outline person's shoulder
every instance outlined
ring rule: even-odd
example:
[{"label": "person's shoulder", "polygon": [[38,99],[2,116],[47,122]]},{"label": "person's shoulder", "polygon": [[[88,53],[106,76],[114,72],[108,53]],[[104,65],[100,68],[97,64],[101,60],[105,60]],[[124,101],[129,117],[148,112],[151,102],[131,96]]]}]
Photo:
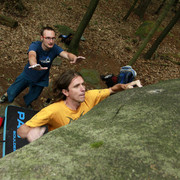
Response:
[{"label": "person's shoulder", "polygon": [[37,44],[38,45],[42,43],[41,41],[32,41],[31,45],[32,44]]},{"label": "person's shoulder", "polygon": [[98,90],[96,89],[92,89],[94,90],[89,90],[85,92],[85,96],[86,98],[90,97],[98,92]]},{"label": "person's shoulder", "polygon": [[30,48],[32,48],[37,47],[35,48],[40,47],[41,47],[41,43],[43,42],[40,41],[34,41],[30,44]]},{"label": "person's shoulder", "polygon": [[59,109],[60,108],[62,107],[57,104],[59,103],[53,103],[43,108],[38,112],[38,116],[49,116],[47,117],[54,115],[58,113]]},{"label": "person's shoulder", "polygon": [[86,97],[98,96],[104,94],[109,94],[110,92],[108,88],[104,89],[95,89],[86,91],[85,95],[86,93]]},{"label": "person's shoulder", "polygon": [[45,107],[44,109],[50,111],[55,111],[60,108],[62,108],[64,103],[62,102],[64,101],[57,101],[59,102],[55,102]]},{"label": "person's shoulder", "polygon": [[30,45],[28,50],[28,54],[30,51],[35,51],[37,54],[41,49],[41,43],[43,42],[39,41],[33,41]]},{"label": "person's shoulder", "polygon": [[91,89],[93,90],[88,90],[84,93],[89,94],[96,92],[98,90],[96,89]]},{"label": "person's shoulder", "polygon": [[53,48],[61,48],[59,45],[55,44],[54,44]]},{"label": "person's shoulder", "polygon": [[63,51],[63,50],[59,45],[55,44],[54,43],[53,49],[55,49]]},{"label": "person's shoulder", "polygon": [[108,91],[108,88],[104,89],[95,89],[86,91],[86,94],[99,93],[103,92]]}]

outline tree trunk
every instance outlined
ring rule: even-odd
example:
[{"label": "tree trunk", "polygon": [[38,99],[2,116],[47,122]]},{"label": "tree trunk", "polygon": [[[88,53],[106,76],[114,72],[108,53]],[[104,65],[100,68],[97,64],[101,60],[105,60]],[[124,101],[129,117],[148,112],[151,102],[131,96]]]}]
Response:
[{"label": "tree trunk", "polygon": [[167,0],[163,0],[163,1],[158,8],[155,13],[155,14],[159,14],[160,11],[164,5],[164,4],[166,1]]},{"label": "tree trunk", "polygon": [[172,6],[172,5],[175,0],[171,0],[167,1],[167,2],[163,10],[163,11],[158,18],[154,26],[147,36],[144,40],[142,44],[139,49],[133,57],[128,64],[132,66],[138,58],[140,55],[142,51],[143,51],[147,44],[150,40],[156,31],[163,20],[166,16],[168,12]]},{"label": "tree trunk", "polygon": [[84,31],[88,24],[91,18],[92,17],[95,10],[99,2],[99,0],[91,0],[88,8],[87,11],[79,25],[79,26],[69,46],[69,47],[68,51],[73,53],[76,54],[77,54],[77,50],[79,45],[80,40]]},{"label": "tree trunk", "polygon": [[141,20],[142,19],[144,18],[144,16],[145,12],[149,5],[151,1],[152,0],[141,0],[140,4],[139,5],[135,10],[135,14],[139,16]]},{"label": "tree trunk", "polygon": [[158,38],[156,40],[151,47],[147,52],[144,57],[146,58],[144,59],[150,59],[160,44],[169,32],[177,22],[179,20],[180,16],[180,7],[177,12],[173,18],[170,22],[162,32]]},{"label": "tree trunk", "polygon": [[[176,8],[179,2],[179,0],[175,0],[173,4],[173,9],[172,10],[173,12],[177,12]],[[155,13],[155,14],[159,14],[159,12],[162,8],[164,5],[166,1],[167,0],[163,0],[163,1]]]},{"label": "tree trunk", "polygon": [[134,9],[136,4],[137,4],[138,0],[134,0],[133,4],[130,8],[126,15],[124,16],[123,21],[126,21],[130,15],[131,13]]}]

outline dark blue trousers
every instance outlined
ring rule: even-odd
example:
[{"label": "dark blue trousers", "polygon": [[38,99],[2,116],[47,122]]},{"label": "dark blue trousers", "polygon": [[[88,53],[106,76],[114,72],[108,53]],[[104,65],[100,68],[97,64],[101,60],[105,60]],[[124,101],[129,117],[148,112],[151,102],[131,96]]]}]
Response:
[{"label": "dark blue trousers", "polygon": [[32,102],[37,99],[40,95],[44,87],[33,84],[31,81],[24,78],[23,74],[20,74],[16,79],[14,83],[8,88],[7,92],[8,96],[8,100],[9,102],[13,102],[16,97],[25,89],[28,87],[29,87],[29,92],[23,97],[25,102],[26,106],[30,105],[31,103]]}]

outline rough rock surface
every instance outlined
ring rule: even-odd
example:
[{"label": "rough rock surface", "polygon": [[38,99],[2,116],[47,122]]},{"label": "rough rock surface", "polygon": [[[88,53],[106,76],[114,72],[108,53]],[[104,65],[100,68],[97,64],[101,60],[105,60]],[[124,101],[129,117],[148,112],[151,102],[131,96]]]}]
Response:
[{"label": "rough rock surface", "polygon": [[0,172],[2,180],[7,179],[75,179],[143,179],[180,179],[180,163],[179,159],[180,155],[180,93],[180,79],[161,82],[155,85],[151,85],[141,88],[136,88],[119,93],[108,98],[98,105],[84,116],[71,124],[55,130],[45,135],[38,140],[6,156],[0,160]]}]

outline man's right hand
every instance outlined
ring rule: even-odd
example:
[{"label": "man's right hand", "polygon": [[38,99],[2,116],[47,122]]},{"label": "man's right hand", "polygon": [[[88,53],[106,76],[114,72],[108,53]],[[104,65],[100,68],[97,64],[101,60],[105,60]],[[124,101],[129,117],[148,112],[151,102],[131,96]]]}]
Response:
[{"label": "man's right hand", "polygon": [[45,127],[34,127],[36,128],[31,128],[28,133],[27,135],[27,139],[30,143],[31,142],[41,137],[44,133],[46,129]]},{"label": "man's right hand", "polygon": [[113,94],[118,92],[121,91],[134,88],[135,87],[143,87],[141,84],[140,80],[135,80],[137,81],[133,81],[129,83],[125,84],[119,84],[121,83],[116,84],[110,88],[109,87],[110,93],[111,94]]},{"label": "man's right hand", "polygon": [[39,64],[33,64],[35,65],[29,66],[29,68],[37,70],[47,70],[49,68],[47,67],[43,67]]}]

